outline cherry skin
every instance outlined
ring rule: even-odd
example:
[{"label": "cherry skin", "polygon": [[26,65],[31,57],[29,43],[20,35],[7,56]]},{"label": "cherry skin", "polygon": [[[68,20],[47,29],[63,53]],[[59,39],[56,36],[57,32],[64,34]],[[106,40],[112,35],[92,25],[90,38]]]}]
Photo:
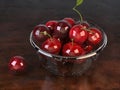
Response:
[{"label": "cherry skin", "polygon": [[78,21],[77,20],[76,25],[80,24],[86,28],[89,28],[90,26],[90,24],[86,21]]},{"label": "cherry skin", "polygon": [[82,21],[81,24],[83,26],[86,28],[89,28],[90,26],[90,24],[86,21]]},{"label": "cherry skin", "polygon": [[102,38],[102,34],[100,30],[96,28],[89,28],[90,31],[88,31],[88,42],[93,45],[97,45],[101,42]]},{"label": "cherry skin", "polygon": [[34,29],[33,32],[33,36],[35,39],[36,40],[39,42],[43,42],[44,41],[48,38],[50,38],[46,35],[42,33],[45,32],[49,34],[50,34],[50,30],[49,29],[46,25],[40,24],[41,25],[37,25]]},{"label": "cherry skin", "polygon": [[68,37],[68,33],[71,27],[71,25],[67,22],[64,20],[62,20],[58,22],[56,27],[55,28],[53,35],[53,36],[61,39],[62,40]]},{"label": "cherry skin", "polygon": [[47,24],[45,24],[50,30],[52,34],[58,22],[55,20],[51,20],[45,23]]},{"label": "cherry skin", "polygon": [[94,48],[94,46],[90,44],[85,44],[87,45],[83,45],[83,48],[87,54],[88,53],[91,52]]},{"label": "cherry skin", "polygon": [[74,25],[70,30],[69,35],[70,39],[71,39],[75,40],[73,41],[79,44],[83,44],[87,39],[88,35],[87,31],[84,29],[87,29],[83,26],[79,24],[78,25]]},{"label": "cherry skin", "polygon": [[59,40],[55,38],[48,38],[47,40],[42,43],[41,49],[49,53],[54,54],[59,54],[61,48],[61,44],[60,40]]},{"label": "cherry skin", "polygon": [[79,56],[85,54],[85,52],[83,48],[79,45],[78,44],[73,42],[68,42],[70,43],[67,43],[63,46],[62,53],[63,56]]},{"label": "cherry skin", "polygon": [[72,18],[67,17],[62,20],[64,20],[68,22],[71,26],[74,26],[75,24],[75,20]]},{"label": "cherry skin", "polygon": [[27,65],[24,58],[21,56],[15,56],[11,58],[8,64],[8,66],[9,70],[15,74],[19,74],[25,72],[26,70]]}]

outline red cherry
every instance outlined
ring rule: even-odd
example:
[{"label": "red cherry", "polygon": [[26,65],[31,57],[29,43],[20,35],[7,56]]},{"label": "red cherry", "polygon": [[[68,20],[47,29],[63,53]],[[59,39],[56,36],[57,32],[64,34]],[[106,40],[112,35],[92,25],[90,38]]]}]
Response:
[{"label": "red cherry", "polygon": [[34,29],[33,32],[33,36],[35,39],[36,40],[39,42],[42,42],[45,41],[48,37],[49,39],[48,35],[43,34],[43,32],[45,32],[49,34],[50,34],[50,30],[49,29],[46,25],[40,24],[41,25],[37,25]]},{"label": "red cherry", "polygon": [[48,38],[47,40],[42,43],[41,49],[43,49],[43,50],[52,54],[59,54],[61,48],[61,44],[60,40],[59,40],[55,38]]},{"label": "red cherry", "polygon": [[64,39],[68,37],[68,34],[71,27],[69,23],[63,20],[58,22],[56,27],[55,28],[53,35],[55,37],[57,37],[63,40]]},{"label": "red cherry", "polygon": [[15,56],[11,58],[8,64],[8,67],[10,70],[11,71],[14,73],[21,73],[25,72],[26,68],[26,64],[25,59],[21,56]]},{"label": "red cherry", "polygon": [[51,31],[51,34],[54,30],[54,29],[56,26],[58,22],[54,20],[51,20],[47,22],[46,25]]},{"label": "red cherry", "polygon": [[90,28],[89,30],[91,31],[88,31],[88,41],[90,44],[97,45],[101,42],[102,38],[102,34],[100,30],[96,28]]},{"label": "red cherry", "polygon": [[86,30],[85,31],[86,28],[79,24],[80,25],[74,25],[70,30],[69,35],[70,39],[71,39],[75,40],[73,41],[80,44],[82,44],[87,40],[88,34]]},{"label": "red cherry", "polygon": [[69,18],[65,17],[67,18],[62,19],[68,22],[71,26],[74,26],[75,24],[75,20],[73,18]]},{"label": "red cherry", "polygon": [[68,42],[70,43],[67,43],[63,46],[62,53],[63,56],[79,56],[85,54],[85,52],[83,48],[79,45],[78,44],[73,42]]}]

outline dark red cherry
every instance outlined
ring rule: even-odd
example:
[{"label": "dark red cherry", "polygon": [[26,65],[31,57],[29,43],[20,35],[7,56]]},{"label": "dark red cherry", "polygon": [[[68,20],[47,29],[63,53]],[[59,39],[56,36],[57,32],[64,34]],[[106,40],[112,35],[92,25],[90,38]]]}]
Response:
[{"label": "dark red cherry", "polygon": [[59,37],[57,38],[63,39],[68,38],[68,34],[71,27],[71,25],[67,22],[63,20],[62,20],[58,22],[55,28],[53,35],[55,37]]},{"label": "dark red cherry", "polygon": [[61,48],[61,44],[60,40],[59,40],[55,38],[48,38],[47,40],[42,43],[41,49],[52,54],[59,54]]},{"label": "dark red cherry", "polygon": [[71,39],[75,40],[73,41],[80,44],[82,44],[87,40],[88,34],[86,30],[84,29],[87,29],[83,26],[79,24],[78,25],[74,25],[70,30],[69,35],[70,39]]},{"label": "dark red cherry", "polygon": [[11,58],[8,64],[8,66],[9,70],[15,74],[19,74],[25,72],[26,70],[27,65],[24,58],[21,56],[15,56]]},{"label": "dark red cherry", "polygon": [[51,31],[52,34],[58,22],[54,20],[49,20],[51,21],[46,22],[46,25]]},{"label": "dark red cherry", "polygon": [[73,42],[68,42],[70,43],[67,43],[63,46],[62,53],[63,56],[79,56],[85,54],[85,52],[83,48],[79,45],[78,44]]},{"label": "dark red cherry", "polygon": [[67,17],[62,20],[65,20],[72,26],[76,25],[75,24],[75,20],[72,18]]},{"label": "dark red cherry", "polygon": [[93,50],[94,46],[90,44],[85,44],[87,45],[83,45],[83,48],[87,54],[88,53],[91,52]]},{"label": "dark red cherry", "polygon": [[[40,24],[41,25],[37,25],[34,29],[33,32],[33,36],[35,39],[36,40],[39,42],[42,42],[45,41],[48,37],[49,39],[48,35],[43,34],[46,33],[45,32],[49,34],[50,34],[50,30],[49,29],[46,25]],[[43,33],[43,32],[44,32],[45,33]]]},{"label": "dark red cherry", "polygon": [[101,42],[102,38],[102,34],[100,30],[96,28],[90,28],[89,30],[91,31],[88,31],[88,41],[90,44],[97,45]]}]

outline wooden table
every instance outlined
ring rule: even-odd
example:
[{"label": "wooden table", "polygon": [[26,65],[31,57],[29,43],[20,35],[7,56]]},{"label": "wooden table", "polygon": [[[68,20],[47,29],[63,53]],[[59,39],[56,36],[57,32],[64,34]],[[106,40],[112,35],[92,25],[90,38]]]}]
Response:
[{"label": "wooden table", "polygon": [[[119,12],[120,6],[120,0],[85,0],[82,6],[78,7],[78,8],[82,13],[85,18],[89,18],[95,21],[98,25],[102,27],[106,33],[108,37],[108,44],[95,63],[94,63],[89,71],[83,75],[79,77],[58,77],[54,76],[39,65],[39,59],[37,55],[35,50],[32,47],[29,42],[29,35],[30,33],[33,29],[35,25],[42,23],[44,23],[49,20],[55,19],[59,20],[65,17],[73,17],[78,18],[78,16],[72,9],[75,3],[75,0],[69,0],[64,1],[60,0],[14,0],[0,0],[0,90],[120,90],[120,35],[120,10]],[[10,58],[16,55],[20,55],[26,58],[27,64],[28,62],[29,70],[25,74],[17,76],[10,73],[7,66]]]}]

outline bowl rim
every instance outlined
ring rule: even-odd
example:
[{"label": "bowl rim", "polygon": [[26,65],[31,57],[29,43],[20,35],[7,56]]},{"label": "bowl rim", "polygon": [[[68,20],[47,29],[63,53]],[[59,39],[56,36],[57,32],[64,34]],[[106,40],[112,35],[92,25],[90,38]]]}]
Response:
[{"label": "bowl rim", "polygon": [[84,55],[76,56],[72,57],[68,56],[63,56],[49,53],[39,48],[39,47],[33,40],[33,29],[32,32],[30,33],[30,37],[29,40],[30,38],[30,43],[33,47],[34,48],[38,51],[37,52],[42,54],[48,57],[55,58],[60,61],[64,59],[68,60],[67,59],[73,60],[77,60],[89,58],[98,54],[106,47],[107,43],[108,42],[106,33],[103,31],[104,30],[99,27],[100,26],[95,25],[96,28],[99,28],[102,33],[103,41],[102,39],[102,43],[96,50],[92,50],[94,51],[88,53]]}]

